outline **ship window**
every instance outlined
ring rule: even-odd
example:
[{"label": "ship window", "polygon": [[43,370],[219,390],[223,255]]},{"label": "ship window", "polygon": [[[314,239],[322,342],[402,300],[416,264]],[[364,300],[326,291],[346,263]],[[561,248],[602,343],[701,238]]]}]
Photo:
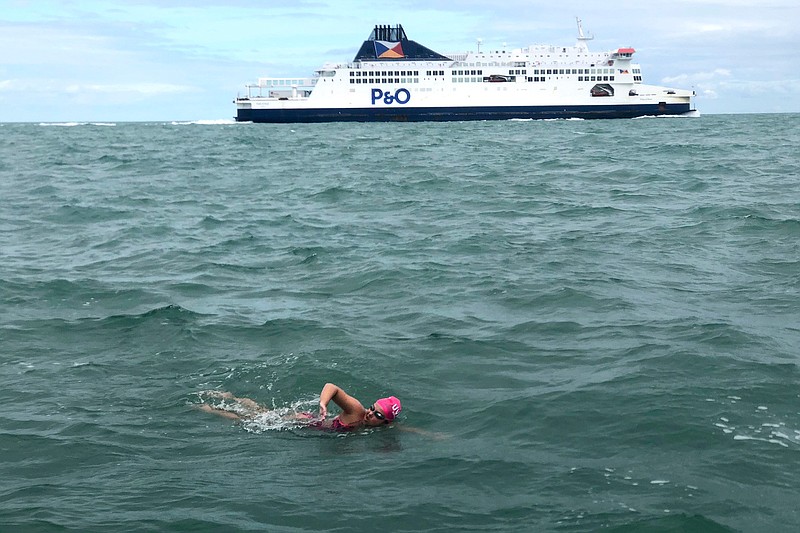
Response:
[{"label": "ship window", "polygon": [[615,81],[615,75],[614,77],[613,75],[609,77],[609,81]]}]

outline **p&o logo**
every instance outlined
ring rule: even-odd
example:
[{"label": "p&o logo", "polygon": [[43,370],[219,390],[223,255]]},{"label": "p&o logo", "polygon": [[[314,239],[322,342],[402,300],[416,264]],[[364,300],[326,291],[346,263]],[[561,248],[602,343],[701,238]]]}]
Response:
[{"label": "p&o logo", "polygon": [[373,88],[371,92],[372,105],[373,105],[382,100],[384,104],[389,105],[395,103],[403,105],[409,102],[411,96],[409,91],[404,88],[400,88],[393,92],[389,91],[384,91],[378,88]]}]

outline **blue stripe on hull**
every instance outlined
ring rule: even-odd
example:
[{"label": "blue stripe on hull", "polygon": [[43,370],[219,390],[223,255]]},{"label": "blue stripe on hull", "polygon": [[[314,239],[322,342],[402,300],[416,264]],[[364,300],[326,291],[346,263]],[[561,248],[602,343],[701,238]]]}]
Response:
[{"label": "blue stripe on hull", "polygon": [[689,103],[685,104],[603,105],[581,106],[540,106],[427,108],[393,107],[341,109],[238,109],[236,120],[265,123],[363,122],[448,121],[574,118],[590,119],[631,118],[648,115],[677,115],[691,111]]}]

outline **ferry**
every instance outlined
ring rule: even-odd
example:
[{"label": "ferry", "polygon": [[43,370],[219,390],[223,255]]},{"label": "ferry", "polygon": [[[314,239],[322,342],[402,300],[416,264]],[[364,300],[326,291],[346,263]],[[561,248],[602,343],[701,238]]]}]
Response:
[{"label": "ferry", "polygon": [[305,123],[351,121],[445,121],[578,118],[583,119],[626,118],[655,115],[679,115],[693,112],[694,91],[644,84],[640,65],[633,62],[634,48],[622,47],[606,52],[590,52],[587,42],[593,38],[584,34],[581,21],[577,18],[578,34],[576,45],[570,46],[534,45],[525,48],[482,50],[480,39],[476,51],[443,55],[409,39],[402,26],[376,25],[350,63],[324,65],[309,78],[259,78],[257,84],[246,84],[246,94],[236,97],[236,121],[263,123]]}]

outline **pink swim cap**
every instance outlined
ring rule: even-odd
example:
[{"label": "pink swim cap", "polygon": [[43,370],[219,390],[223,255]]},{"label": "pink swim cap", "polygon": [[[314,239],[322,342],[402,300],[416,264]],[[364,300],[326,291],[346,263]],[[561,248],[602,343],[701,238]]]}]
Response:
[{"label": "pink swim cap", "polygon": [[385,398],[381,398],[374,403],[381,408],[386,417],[386,420],[390,421],[394,419],[398,416],[402,409],[399,399],[394,396],[392,396]]}]

